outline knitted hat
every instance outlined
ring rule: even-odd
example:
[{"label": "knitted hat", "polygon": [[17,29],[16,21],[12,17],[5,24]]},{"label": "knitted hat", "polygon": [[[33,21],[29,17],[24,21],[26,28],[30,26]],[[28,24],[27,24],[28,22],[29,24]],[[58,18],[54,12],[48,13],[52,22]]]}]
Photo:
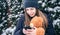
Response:
[{"label": "knitted hat", "polygon": [[39,8],[38,0],[23,0],[23,8],[32,7]]}]

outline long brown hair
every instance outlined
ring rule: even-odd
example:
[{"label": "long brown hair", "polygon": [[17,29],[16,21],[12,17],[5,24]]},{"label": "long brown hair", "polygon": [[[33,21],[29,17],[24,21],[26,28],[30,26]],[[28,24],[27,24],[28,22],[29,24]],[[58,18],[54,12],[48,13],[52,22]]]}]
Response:
[{"label": "long brown hair", "polygon": [[[37,9],[36,10],[36,15],[34,16],[39,16],[43,18],[44,22],[43,23],[43,27],[46,28],[48,24],[48,22],[47,18],[44,13],[41,13],[43,12]],[[27,13],[25,11],[25,19],[24,23],[25,25],[29,25],[31,20]]]}]

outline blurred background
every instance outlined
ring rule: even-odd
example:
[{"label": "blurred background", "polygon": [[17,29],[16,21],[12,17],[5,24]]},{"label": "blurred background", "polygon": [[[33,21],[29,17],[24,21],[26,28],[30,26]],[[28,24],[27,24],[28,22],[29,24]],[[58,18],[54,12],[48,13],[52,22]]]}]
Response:
[{"label": "blurred background", "polygon": [[[22,1],[24,0],[0,0],[0,35],[13,35],[14,31],[16,28],[17,21],[19,20],[21,16],[19,16],[23,14],[23,6]],[[53,21],[53,26],[55,30],[56,35],[60,35],[60,0],[40,0],[37,2],[41,5],[38,6],[40,6],[40,10],[47,14],[48,14],[52,15],[50,17]]]}]

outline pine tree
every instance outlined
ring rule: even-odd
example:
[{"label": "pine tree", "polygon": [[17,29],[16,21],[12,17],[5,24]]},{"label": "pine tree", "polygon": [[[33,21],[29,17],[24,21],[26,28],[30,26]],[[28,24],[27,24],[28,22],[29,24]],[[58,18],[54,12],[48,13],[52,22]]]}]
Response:
[{"label": "pine tree", "polygon": [[6,29],[7,21],[8,15],[7,14],[8,6],[6,1],[4,0],[0,0],[0,34],[1,34],[3,29]]},{"label": "pine tree", "polygon": [[[54,29],[55,29],[55,33],[56,33],[56,35],[60,35],[60,25],[57,25],[57,24],[60,24],[60,0],[42,0],[42,1],[40,0],[40,2],[43,2],[39,4],[43,6],[40,6],[41,9],[39,9],[48,14],[50,14],[51,16],[50,18],[54,21],[55,19],[57,22],[56,22],[56,24],[55,23],[52,24],[55,26]],[[56,20],[59,19],[59,21]],[[58,22],[58,23],[57,23]],[[55,25],[54,24],[55,24]]]}]

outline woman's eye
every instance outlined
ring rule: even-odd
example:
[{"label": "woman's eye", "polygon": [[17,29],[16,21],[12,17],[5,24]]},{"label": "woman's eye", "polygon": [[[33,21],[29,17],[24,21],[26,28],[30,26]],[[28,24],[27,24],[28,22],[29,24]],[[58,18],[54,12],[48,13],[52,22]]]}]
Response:
[{"label": "woman's eye", "polygon": [[26,9],[26,11],[29,11],[29,9]]},{"label": "woman's eye", "polygon": [[33,10],[35,9],[30,9]]}]

